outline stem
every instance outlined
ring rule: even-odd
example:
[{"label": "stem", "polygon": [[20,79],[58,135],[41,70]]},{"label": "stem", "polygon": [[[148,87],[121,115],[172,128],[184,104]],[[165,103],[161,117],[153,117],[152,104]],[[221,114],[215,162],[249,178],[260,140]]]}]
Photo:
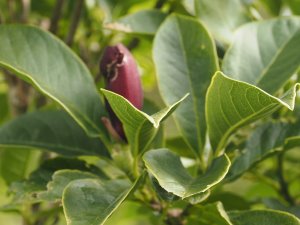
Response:
[{"label": "stem", "polygon": [[295,205],[294,199],[293,198],[290,193],[288,188],[288,184],[285,179],[284,176],[283,172],[284,168],[283,169],[284,152],[280,152],[278,156],[278,163],[277,174],[280,187],[279,192],[283,197],[291,206]]},{"label": "stem", "polygon": [[54,34],[58,33],[57,32],[59,20],[60,20],[63,7],[65,0],[57,0],[53,12],[51,19],[49,31],[53,33]]},{"label": "stem", "polygon": [[69,30],[67,37],[65,41],[67,45],[71,46],[73,42],[76,31],[79,23],[81,14],[84,1],[85,0],[77,0],[76,5],[75,3],[74,10],[72,16],[71,22]]},{"label": "stem", "polygon": [[29,101],[30,90],[31,90],[30,86],[22,80],[16,77],[12,74],[9,72],[5,70],[4,72],[5,78],[8,84],[9,88],[9,100],[12,111],[13,116],[18,116],[26,112],[28,107]]},{"label": "stem", "polygon": [[157,9],[161,9],[166,1],[167,0],[158,0],[156,3],[154,8]]},{"label": "stem", "polygon": [[28,18],[30,13],[31,4],[31,0],[22,0],[22,17],[21,19],[22,23],[26,23],[28,22]]}]

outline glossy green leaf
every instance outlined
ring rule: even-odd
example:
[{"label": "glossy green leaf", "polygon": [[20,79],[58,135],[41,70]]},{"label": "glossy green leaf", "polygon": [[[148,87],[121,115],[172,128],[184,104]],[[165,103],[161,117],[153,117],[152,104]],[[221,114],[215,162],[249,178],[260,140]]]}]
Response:
[{"label": "glossy green leaf", "polygon": [[250,19],[245,9],[240,0],[215,0],[211,1],[203,0],[195,0],[195,6],[196,14],[199,18],[206,26],[208,30],[212,33],[215,39],[222,43],[230,44],[233,40],[234,33],[237,28],[243,24],[248,22]]},{"label": "glossy green leaf", "polygon": [[161,187],[170,192],[184,199],[185,198],[204,192],[208,190],[213,186],[220,182],[224,178],[228,171],[230,164],[230,162],[226,155],[222,155],[214,160],[211,165],[206,172],[202,175],[196,177],[192,177],[187,171],[184,167],[179,157],[169,150],[165,149],[159,149],[146,152],[143,157],[146,166],[148,170],[158,181]]},{"label": "glossy green leaf", "polygon": [[105,27],[111,29],[120,31],[128,33],[154,35],[165,18],[166,18],[167,14],[162,12],[158,10],[143,10],[137,12],[133,14],[127,15],[123,17],[112,23],[106,24]]},{"label": "glossy green leaf", "polygon": [[218,153],[223,149],[229,136],[240,127],[266,116],[270,114],[281,107],[286,107],[292,111],[294,108],[296,93],[296,87],[292,88],[289,92],[285,94],[283,98],[279,99],[250,84],[232,79],[217,71],[207,92],[206,111],[209,137],[213,149]]},{"label": "glossy green leaf", "polygon": [[163,99],[167,104],[171,104],[186,93],[190,93],[190,96],[183,102],[181,107],[174,113],[175,120],[184,138],[194,152],[198,157],[201,153],[204,145],[206,128],[204,107],[205,103],[205,94],[212,76],[218,68],[218,64],[215,47],[213,42],[205,28],[195,19],[188,17],[174,14],[167,18],[158,31],[154,41],[153,52],[154,60],[157,72],[158,85]]},{"label": "glossy green leaf", "polygon": [[100,139],[93,138],[89,137],[73,119],[66,113],[62,111],[41,111],[27,114],[19,117],[16,119],[7,123],[0,128],[0,146],[8,147],[29,148],[34,148],[52,151],[67,156],[90,155],[95,155],[109,157],[108,151]]},{"label": "glossy green leaf", "polygon": [[84,129],[90,136],[101,136],[104,142],[106,139],[106,131],[102,123],[100,118],[106,114],[99,95],[90,73],[86,67],[76,55],[58,39],[45,31],[30,26],[20,25],[0,25],[0,35],[1,39],[0,46],[0,66],[9,69],[16,75],[32,84],[36,87],[43,93],[51,98],[62,106]]},{"label": "glossy green leaf", "polygon": [[229,212],[228,214],[231,220],[234,225],[253,225],[253,221],[255,224],[264,225],[273,225],[277,224],[284,225],[298,225],[300,224],[300,220],[295,216],[291,214],[280,211],[270,210],[253,210],[249,211],[237,211]]},{"label": "glossy green leaf", "polygon": [[201,225],[210,225],[214,224],[219,225],[233,225],[230,220],[226,212],[225,211],[221,202],[215,202],[217,203],[213,203],[205,205],[198,205],[191,209],[190,212],[191,216],[188,217],[187,221],[187,225],[196,225],[194,224]]},{"label": "glossy green leaf", "polygon": [[98,176],[92,173],[76,170],[59,170],[54,173],[52,177],[52,181],[50,181],[47,185],[47,191],[44,191],[38,194],[38,198],[43,200],[50,201],[57,201],[61,200],[63,193],[64,190],[69,183],[75,180],[86,179],[90,178],[91,179],[95,179],[99,178]]},{"label": "glossy green leaf", "polygon": [[136,155],[144,151],[151,142],[155,136],[159,129],[160,123],[168,117],[179,105],[187,96],[187,93],[182,99],[178,100],[171,105],[156,113],[151,116],[139,110],[132,105],[128,100],[121,96],[108,90],[102,89],[102,91],[109,103],[115,113],[118,117],[122,123],[126,136],[134,154]]},{"label": "glossy green leaf", "polygon": [[125,180],[115,180],[103,182],[97,179],[83,179],[81,180],[76,180],[70,183],[66,188],[63,194],[63,206],[68,225],[84,225],[88,224],[93,225],[102,225],[108,218],[120,205],[126,198],[129,194],[135,190],[135,188],[139,182],[139,179],[132,185],[129,181]]},{"label": "glossy green leaf", "polygon": [[8,185],[15,181],[21,180],[26,178],[35,168],[38,164],[38,160],[40,155],[39,152],[28,149],[24,150],[24,149],[13,148],[11,149],[0,149],[2,150],[0,156],[0,174],[4,180],[5,180]]},{"label": "glossy green leaf", "polygon": [[275,152],[284,150],[299,146],[300,142],[300,134],[299,127],[300,123],[292,124],[279,122],[277,123],[266,123],[259,127],[255,129],[249,139],[247,140],[245,148],[241,151],[241,155],[238,156],[234,161],[227,176],[228,179],[236,178],[238,176],[250,169],[252,166],[261,161],[270,155]]},{"label": "glossy green leaf", "polygon": [[296,17],[290,17],[263,21],[248,24],[239,29],[235,37],[235,40],[230,48],[227,52],[224,58],[222,70],[232,78],[252,84],[271,94],[275,93],[279,89],[283,86],[290,77],[296,72],[300,65],[300,53],[297,48],[300,44],[300,18]]}]

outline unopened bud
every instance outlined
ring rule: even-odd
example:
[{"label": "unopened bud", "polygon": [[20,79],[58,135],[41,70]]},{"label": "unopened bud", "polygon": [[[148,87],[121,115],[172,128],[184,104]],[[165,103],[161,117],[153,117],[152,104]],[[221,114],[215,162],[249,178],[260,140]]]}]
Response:
[{"label": "unopened bud", "polygon": [[[100,65],[101,74],[105,77],[106,89],[118,94],[122,96],[132,103],[136,108],[141,109],[143,104],[143,94],[140,77],[138,71],[136,63],[133,57],[127,48],[121,44],[117,44],[116,46],[110,46],[105,49],[101,60]],[[112,110],[108,102],[106,100],[106,107],[108,111],[110,117],[111,123],[115,130],[120,136],[123,140],[127,140],[126,139],[123,129],[122,124],[115,114]]]}]

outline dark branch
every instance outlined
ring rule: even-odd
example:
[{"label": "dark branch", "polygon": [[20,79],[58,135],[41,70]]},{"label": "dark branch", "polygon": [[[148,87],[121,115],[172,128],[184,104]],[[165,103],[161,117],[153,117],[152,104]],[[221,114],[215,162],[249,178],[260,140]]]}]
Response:
[{"label": "dark branch", "polygon": [[59,20],[60,20],[63,7],[65,0],[57,0],[56,3],[51,19],[49,31],[53,33],[54,34],[58,33],[57,32]]},{"label": "dark branch", "polygon": [[284,153],[282,152],[283,153],[279,153],[278,158],[278,163],[277,174],[280,187],[280,193],[285,200],[291,205],[295,205],[294,199],[292,197],[290,193],[288,188],[288,184],[285,179],[284,176],[283,172],[284,168],[283,167]]},{"label": "dark branch", "polygon": [[71,22],[69,30],[67,37],[65,41],[67,45],[71,46],[73,42],[76,31],[79,23],[81,14],[84,1],[85,0],[77,0],[72,16]]}]

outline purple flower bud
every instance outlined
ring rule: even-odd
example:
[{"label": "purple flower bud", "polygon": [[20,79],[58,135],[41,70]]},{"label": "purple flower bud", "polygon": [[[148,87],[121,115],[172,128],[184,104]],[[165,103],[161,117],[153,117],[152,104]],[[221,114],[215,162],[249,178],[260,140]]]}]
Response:
[{"label": "purple flower bud", "polygon": [[[100,70],[103,76],[105,77],[106,89],[116,93],[122,96],[132,103],[136,108],[141,109],[143,104],[143,93],[140,78],[138,71],[137,66],[133,57],[129,51],[125,46],[121,44],[117,44],[116,46],[110,46],[105,48],[100,64]],[[110,117],[111,123],[115,130],[120,136],[124,140],[126,140],[122,125],[120,121],[114,113],[108,103],[106,101],[106,107],[108,111]]]}]

